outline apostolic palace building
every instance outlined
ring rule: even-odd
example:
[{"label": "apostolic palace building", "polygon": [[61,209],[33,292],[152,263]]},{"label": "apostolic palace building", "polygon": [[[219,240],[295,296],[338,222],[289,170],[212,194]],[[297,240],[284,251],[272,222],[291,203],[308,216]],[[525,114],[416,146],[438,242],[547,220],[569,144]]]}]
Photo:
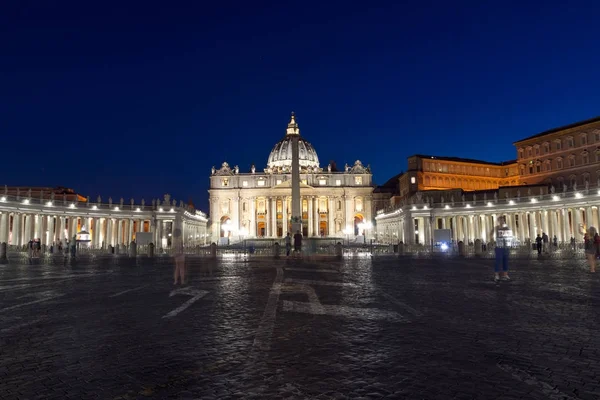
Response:
[{"label": "apostolic palace building", "polygon": [[[303,136],[299,137],[300,181],[303,235],[308,237],[343,238],[362,242],[366,238],[382,243],[432,244],[435,229],[450,229],[455,242],[473,243],[477,240],[489,242],[498,217],[505,216],[518,242],[532,240],[543,232],[561,242],[580,241],[582,228],[600,225],[600,117],[539,133],[515,142],[517,160],[498,163],[452,157],[442,157],[420,154],[409,157],[407,170],[379,186],[373,184],[371,169],[358,160],[339,169],[333,163],[322,168],[315,148]],[[21,246],[36,238],[47,246],[85,235],[90,245],[99,248],[124,249],[134,239],[140,244],[154,243],[157,248],[169,248],[172,233],[177,227],[182,230],[186,246],[200,246],[213,242],[222,244],[249,238],[283,238],[291,229],[291,136],[301,133],[293,113],[286,133],[273,147],[261,172],[252,165],[247,172],[223,162],[219,169],[212,167],[209,195],[210,218],[190,204],[178,203],[168,195],[149,203],[98,198],[94,201],[65,188],[0,187],[0,241],[12,246]]]},{"label": "apostolic palace building", "polygon": [[518,241],[535,240],[536,236],[544,232],[552,239],[565,242],[582,240],[581,230],[588,226],[599,227],[600,185],[600,117],[543,132],[515,142],[517,160],[495,163],[457,158],[416,155],[408,158],[408,170],[398,178],[398,186],[387,207],[376,212],[376,236],[379,241],[393,243],[400,241],[410,244],[431,244],[434,229],[451,229],[453,240],[471,244],[478,239],[484,242],[494,240],[490,235],[499,216],[505,216]]}]

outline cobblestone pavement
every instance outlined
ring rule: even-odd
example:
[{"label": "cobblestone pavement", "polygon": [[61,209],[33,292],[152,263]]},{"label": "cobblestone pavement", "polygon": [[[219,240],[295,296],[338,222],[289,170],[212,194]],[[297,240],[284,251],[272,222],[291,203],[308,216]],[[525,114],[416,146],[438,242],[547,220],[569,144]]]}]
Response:
[{"label": "cobblestone pavement", "polygon": [[226,398],[323,399],[364,398],[435,399],[600,399],[600,319],[597,312],[600,301],[600,276],[587,273],[583,260],[516,261],[512,268],[513,281],[496,285],[491,279],[491,260],[428,260],[359,258],[337,262],[291,260],[250,262],[190,260],[189,285],[174,289],[170,265],[124,266],[102,263],[64,266],[16,265],[0,266],[0,399],[123,399],[150,398],[217,399]]}]

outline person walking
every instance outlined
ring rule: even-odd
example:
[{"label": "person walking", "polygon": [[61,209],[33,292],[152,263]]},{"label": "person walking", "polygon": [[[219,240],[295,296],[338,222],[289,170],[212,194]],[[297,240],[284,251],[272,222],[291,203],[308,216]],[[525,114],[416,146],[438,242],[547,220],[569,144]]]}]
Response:
[{"label": "person walking", "polygon": [[289,232],[288,232],[285,238],[286,256],[289,257],[292,245],[291,244],[291,237]]},{"label": "person walking", "polygon": [[[512,231],[506,223],[506,219],[503,215],[498,218],[498,224],[491,233],[489,237],[493,237],[495,232],[496,243],[495,250],[495,268],[494,281],[498,282],[499,280],[507,281],[511,280],[508,274],[508,265],[509,249],[512,244],[513,236]],[[502,276],[500,276],[500,269],[502,265]]]},{"label": "person walking", "polygon": [[548,250],[549,241],[549,237],[544,231],[542,234],[543,251],[544,253],[548,253],[549,249]]},{"label": "person walking", "polygon": [[595,273],[596,265],[597,244],[596,243],[595,236],[597,232],[594,227],[589,227],[584,236],[584,248],[589,267],[591,273]]}]

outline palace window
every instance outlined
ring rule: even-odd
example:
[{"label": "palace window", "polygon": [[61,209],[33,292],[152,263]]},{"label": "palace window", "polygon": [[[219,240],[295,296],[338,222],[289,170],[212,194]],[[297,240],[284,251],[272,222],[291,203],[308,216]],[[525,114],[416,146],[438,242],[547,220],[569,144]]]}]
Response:
[{"label": "palace window", "polygon": [[281,179],[277,179],[276,181],[276,185],[278,185],[282,183],[282,180]]},{"label": "palace window", "polygon": [[596,131],[594,135],[595,137],[595,142],[600,142],[600,131]]},{"label": "palace window", "polygon": [[320,179],[319,182],[320,185],[323,186],[327,184],[327,181],[324,179]]},{"label": "palace window", "polygon": [[560,140],[556,140],[558,141],[555,141],[555,149],[558,151],[562,149],[562,142]]},{"label": "palace window", "polygon": [[259,180],[258,182],[257,180],[257,185],[260,186],[265,186],[265,181],[263,180]]},{"label": "palace window", "polygon": [[573,137],[568,137],[567,140],[567,148],[573,148],[574,146],[574,142]]},{"label": "palace window", "polygon": [[354,180],[356,185],[362,185],[362,176],[356,176]]},{"label": "palace window", "polygon": [[551,171],[551,162],[550,160],[546,160],[544,164],[545,164],[545,171]]},{"label": "palace window", "polygon": [[222,178],[222,185],[223,187],[227,187],[229,184],[229,179],[227,178]]},{"label": "palace window", "polygon": [[248,185],[248,181],[243,181],[242,184],[243,187],[247,187]]},{"label": "palace window", "polygon": [[335,182],[336,186],[341,186],[341,180],[337,179]]},{"label": "palace window", "polygon": [[532,155],[532,148],[530,147],[527,148],[527,153],[528,157],[531,157]]},{"label": "palace window", "polygon": [[587,145],[587,133],[585,133],[581,135],[581,146],[583,146]]},{"label": "palace window", "polygon": [[582,163],[584,164],[588,164],[589,162],[589,156],[587,152],[584,152],[582,155]]},{"label": "palace window", "polygon": [[562,169],[563,167],[563,160],[560,158],[558,158],[556,162],[557,168],[558,169]]},{"label": "palace window", "polygon": [[519,157],[520,159],[524,158],[524,149],[520,148],[522,149],[519,149]]},{"label": "palace window", "polygon": [[546,154],[550,153],[550,144],[546,142],[546,143],[543,144],[543,152]]},{"label": "palace window", "polygon": [[569,178],[569,183],[571,187],[574,187],[576,182],[576,177],[575,175],[571,175]]},{"label": "palace window", "polygon": [[537,144],[534,148],[535,156],[539,156],[540,152],[539,144],[538,146]]},{"label": "palace window", "polygon": [[574,156],[570,156],[568,160],[568,163],[569,167],[574,167],[575,165],[575,158]]},{"label": "palace window", "polygon": [[539,163],[537,164],[536,165],[536,173],[540,173],[541,171],[541,164]]}]

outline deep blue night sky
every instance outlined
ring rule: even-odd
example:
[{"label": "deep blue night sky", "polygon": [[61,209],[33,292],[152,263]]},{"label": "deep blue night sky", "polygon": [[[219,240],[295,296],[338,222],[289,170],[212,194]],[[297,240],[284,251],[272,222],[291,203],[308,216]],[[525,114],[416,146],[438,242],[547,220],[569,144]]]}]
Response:
[{"label": "deep blue night sky", "polygon": [[290,112],[295,110],[302,134],[314,144],[324,168],[332,158],[340,167],[357,159],[371,164],[377,184],[406,168],[406,157],[415,153],[465,157],[498,161],[516,158],[512,142],[540,131],[600,115],[600,39],[598,2],[544,2],[418,1],[392,2],[376,8],[366,6],[371,2],[152,2],[103,2],[19,1],[3,3],[0,22],[0,112],[2,185],[67,186],[92,197],[157,198],[167,192],[177,199],[191,199],[206,212],[209,169],[226,161],[246,172],[253,162],[262,170],[273,145],[284,135]]}]

